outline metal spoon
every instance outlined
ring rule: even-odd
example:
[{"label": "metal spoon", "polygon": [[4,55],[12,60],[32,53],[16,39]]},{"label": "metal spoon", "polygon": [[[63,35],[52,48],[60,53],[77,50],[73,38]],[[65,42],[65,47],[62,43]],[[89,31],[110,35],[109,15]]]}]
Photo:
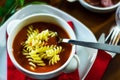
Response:
[{"label": "metal spoon", "polygon": [[111,45],[103,43],[102,43],[88,42],[75,40],[67,39],[63,39],[59,38],[58,44],[59,43],[63,42],[72,44],[77,45],[78,45],[91,48],[103,50],[115,53],[120,53],[120,46]]}]

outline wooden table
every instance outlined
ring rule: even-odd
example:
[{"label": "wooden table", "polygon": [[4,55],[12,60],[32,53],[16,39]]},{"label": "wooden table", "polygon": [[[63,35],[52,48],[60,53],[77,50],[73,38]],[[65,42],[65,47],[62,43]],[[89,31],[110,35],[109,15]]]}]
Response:
[{"label": "wooden table", "polygon": [[[115,12],[108,13],[104,14],[102,14],[91,12],[82,7],[79,2],[70,3],[65,0],[42,0],[44,1],[51,5],[64,11],[71,15],[77,19],[89,28],[94,34],[97,39],[98,39],[101,34],[101,33],[105,33],[106,35],[108,34],[110,29],[115,23]],[[111,61],[102,79],[103,80],[120,80],[120,55],[116,55]],[[1,6],[3,2],[4,3],[5,0],[1,0],[0,3]],[[33,0],[26,0],[26,2],[35,1]]]}]

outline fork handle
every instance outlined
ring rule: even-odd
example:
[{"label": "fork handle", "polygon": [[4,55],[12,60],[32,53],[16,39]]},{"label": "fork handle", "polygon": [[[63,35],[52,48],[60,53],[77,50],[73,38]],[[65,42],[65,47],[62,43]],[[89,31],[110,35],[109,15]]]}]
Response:
[{"label": "fork handle", "polygon": [[68,39],[63,39],[62,42],[69,43],[82,46],[91,48],[103,50],[115,53],[119,53],[120,55],[120,46],[111,45],[103,43],[99,43],[91,42],[80,41]]}]

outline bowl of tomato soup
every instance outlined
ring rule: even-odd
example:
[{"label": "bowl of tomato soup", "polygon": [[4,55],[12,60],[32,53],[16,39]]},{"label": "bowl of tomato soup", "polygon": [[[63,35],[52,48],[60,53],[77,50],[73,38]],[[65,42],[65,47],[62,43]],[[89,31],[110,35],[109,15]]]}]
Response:
[{"label": "bowl of tomato soup", "polygon": [[[68,25],[66,21],[65,21],[61,18],[57,16],[49,14],[39,13],[41,14],[36,14],[28,16],[21,20],[15,20],[10,22],[7,27],[7,31],[9,36],[8,39],[7,45],[8,53],[10,57],[11,60],[17,69],[21,71],[28,76],[37,79],[49,79],[54,77],[57,76],[63,72],[69,73],[70,72],[74,71],[79,65],[79,59],[77,55],[75,53],[75,45],[73,45],[66,43],[60,42],[62,43],[58,43],[58,37],[62,38],[75,39],[76,39],[75,34],[71,27]],[[14,23],[14,27],[13,25]]]}]

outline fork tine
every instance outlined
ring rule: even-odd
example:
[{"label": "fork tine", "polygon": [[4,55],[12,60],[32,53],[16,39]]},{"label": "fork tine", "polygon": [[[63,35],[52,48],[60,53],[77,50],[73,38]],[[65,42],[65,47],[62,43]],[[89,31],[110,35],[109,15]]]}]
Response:
[{"label": "fork tine", "polygon": [[[107,37],[106,36],[105,43],[107,43],[113,45],[119,45],[120,43],[120,29],[117,25],[116,27],[113,27],[110,31],[110,32]],[[107,52],[109,54],[113,57],[116,55],[115,53]]]},{"label": "fork tine", "polygon": [[118,45],[117,44],[119,40],[118,34],[120,33],[118,33],[113,39],[112,43],[110,44],[114,45]]},{"label": "fork tine", "polygon": [[114,30],[113,35],[111,37],[110,43],[108,44],[116,45],[118,45],[114,43],[116,43],[116,39],[118,39],[119,30],[115,27]]},{"label": "fork tine", "polygon": [[[118,41],[118,45],[120,45],[120,41]],[[120,35],[119,38],[120,40]]]},{"label": "fork tine", "polygon": [[105,41],[105,43],[109,43],[112,35],[114,31],[114,26],[110,31],[110,32],[106,38]]},{"label": "fork tine", "polygon": [[116,45],[118,45],[120,38],[120,31],[117,35],[116,39],[113,44]]},{"label": "fork tine", "polygon": [[119,27],[116,26],[116,27],[111,28],[110,32],[107,37],[106,36],[105,43],[107,43],[113,45],[117,45],[119,41],[120,37],[119,33],[120,35],[120,31]]}]

